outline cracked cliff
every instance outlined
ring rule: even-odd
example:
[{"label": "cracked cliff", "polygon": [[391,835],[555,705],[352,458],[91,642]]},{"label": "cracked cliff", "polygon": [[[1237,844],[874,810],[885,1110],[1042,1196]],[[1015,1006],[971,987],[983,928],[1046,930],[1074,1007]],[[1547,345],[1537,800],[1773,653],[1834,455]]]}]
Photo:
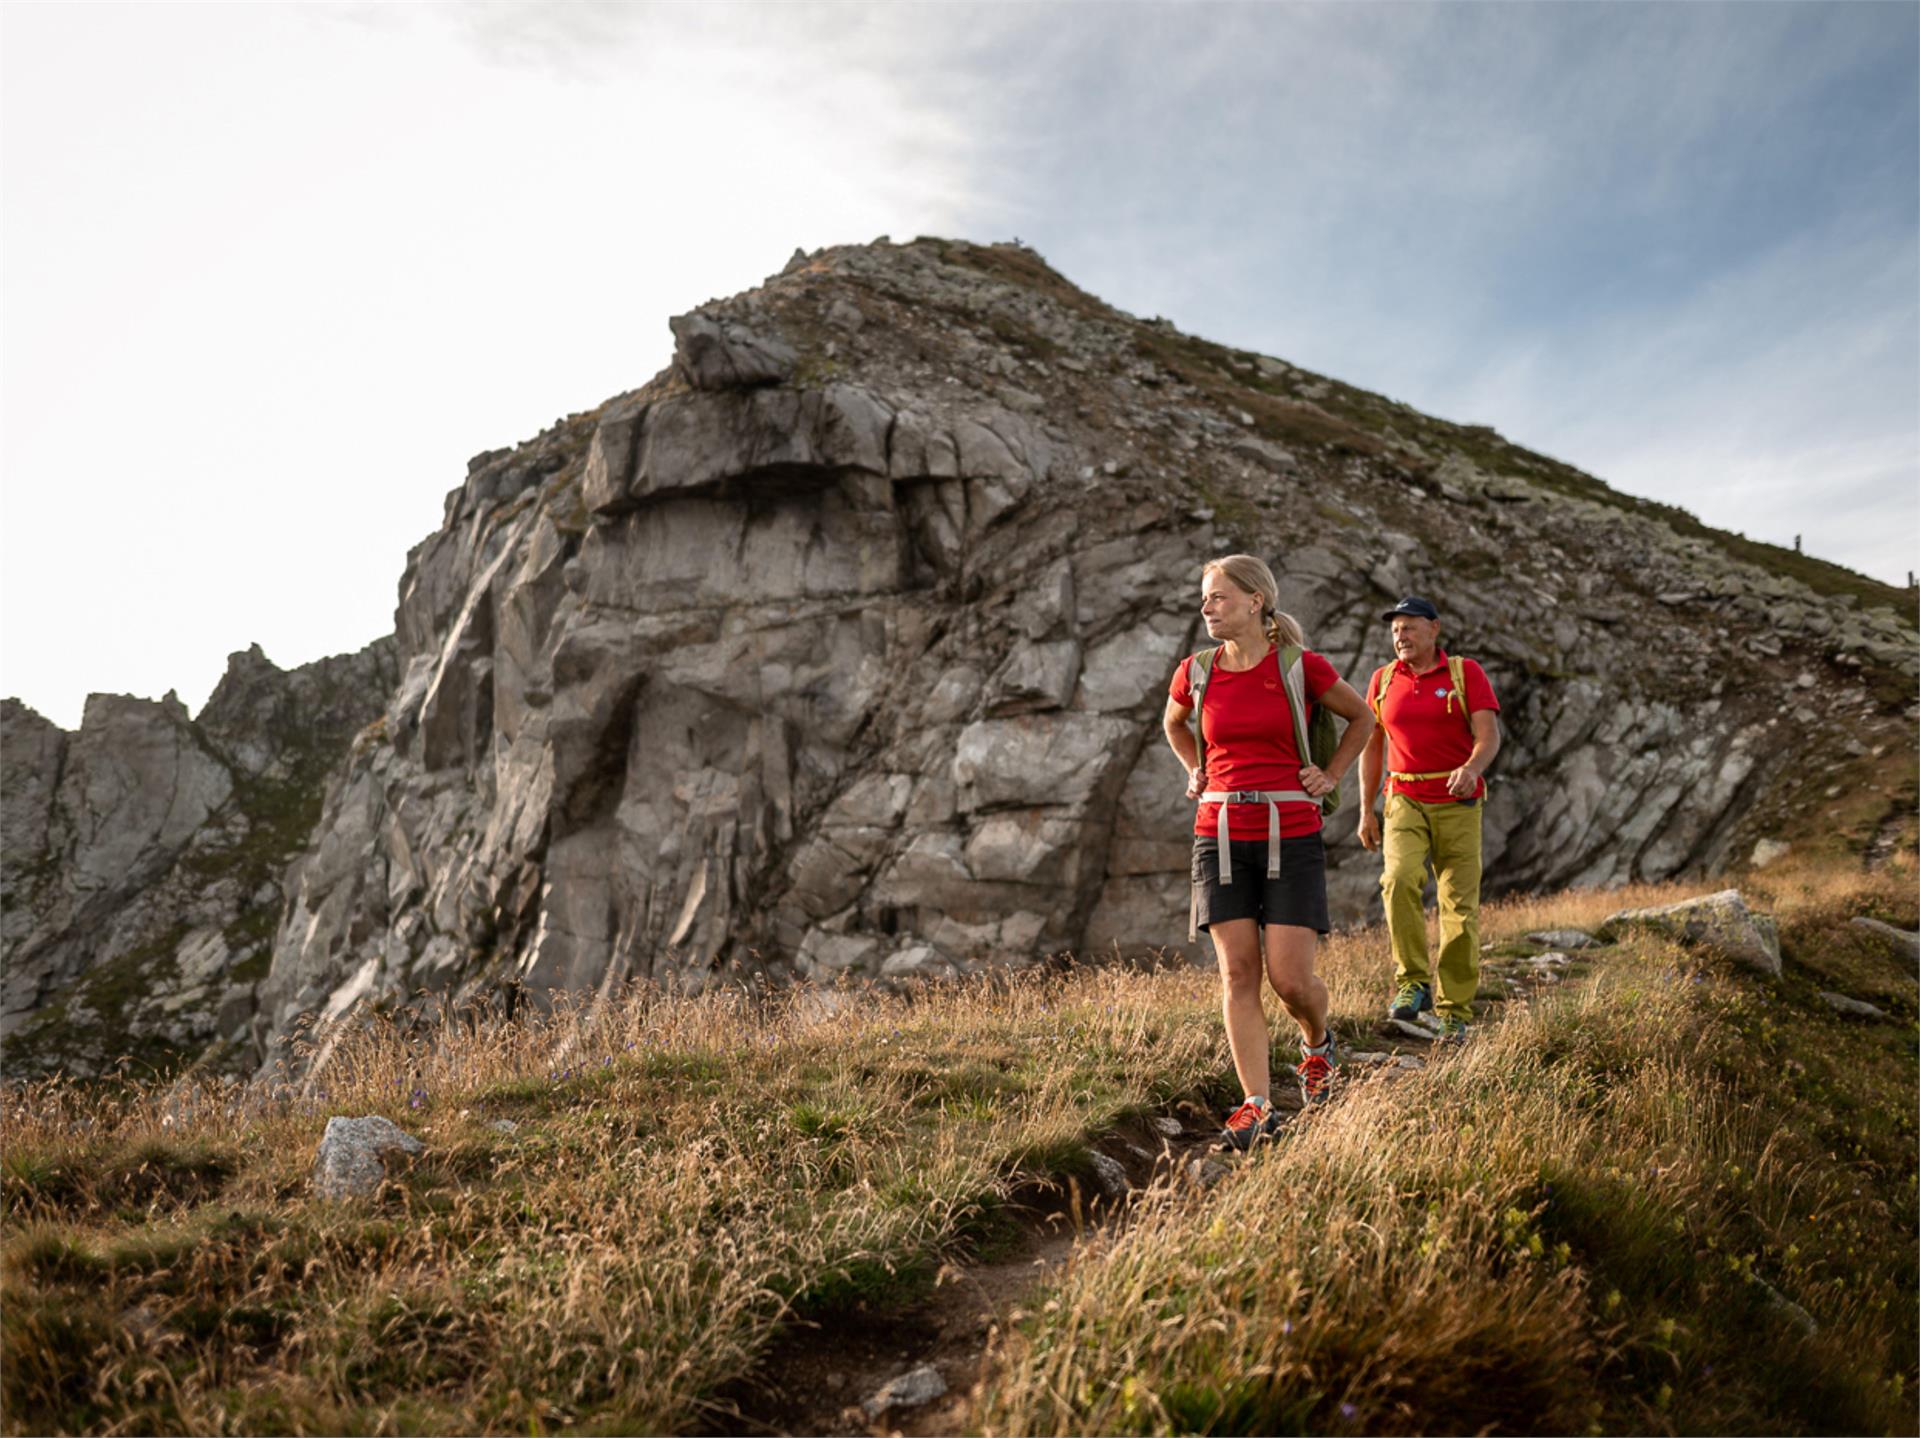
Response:
[{"label": "cracked cliff", "polygon": [[[1191,805],[1157,728],[1170,671],[1196,641],[1199,563],[1235,548],[1269,556],[1308,639],[1357,685],[1385,656],[1382,603],[1411,590],[1440,602],[1453,645],[1483,661],[1502,695],[1507,736],[1486,821],[1489,887],[1603,883],[1723,868],[1817,793],[1798,770],[1812,753],[1876,768],[1892,809],[1911,787],[1915,633],[1902,592],[1718,532],[1502,440],[1298,369],[1124,315],[1074,288],[1025,248],[926,240],[801,253],[760,288],[675,320],[675,363],[645,386],[472,464],[439,529],[407,558],[391,651],[370,672],[364,715],[330,772],[318,821],[272,890],[277,919],[265,977],[219,986],[220,1029],[270,1060],[302,1016],[344,1014],[356,1001],[602,990],[632,978],[699,987],[748,973],[821,980],[945,975],[1062,952],[1135,955],[1184,946]],[[1352,802],[1328,824],[1336,913],[1357,920],[1376,902],[1375,864],[1353,844]],[[42,833],[28,856],[8,815],[10,1007],[23,865],[64,862]],[[44,967],[23,1010],[53,1003],[87,966],[79,949]],[[39,773],[12,719],[8,773]],[[199,811],[219,812],[218,777],[196,779]]]}]

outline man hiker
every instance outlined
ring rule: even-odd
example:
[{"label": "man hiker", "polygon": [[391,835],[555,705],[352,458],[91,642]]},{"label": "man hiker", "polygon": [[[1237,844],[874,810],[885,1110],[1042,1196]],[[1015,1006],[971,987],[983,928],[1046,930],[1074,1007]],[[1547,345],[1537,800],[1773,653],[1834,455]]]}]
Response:
[{"label": "man hiker", "polygon": [[[1437,607],[1424,598],[1408,595],[1382,617],[1391,624],[1395,661],[1373,672],[1365,695],[1379,722],[1361,758],[1361,811],[1357,837],[1368,851],[1385,847],[1381,887],[1397,977],[1389,1016],[1410,1021],[1429,1008],[1439,1015],[1443,1042],[1465,1039],[1479,977],[1478,907],[1481,876],[1481,804],[1485,791],[1484,774],[1499,749],[1498,701],[1479,663],[1449,655],[1439,647],[1441,628]],[[1437,880],[1441,944],[1437,964],[1430,965],[1423,897],[1428,862]],[[1373,806],[1385,770],[1388,781],[1383,828]]]}]

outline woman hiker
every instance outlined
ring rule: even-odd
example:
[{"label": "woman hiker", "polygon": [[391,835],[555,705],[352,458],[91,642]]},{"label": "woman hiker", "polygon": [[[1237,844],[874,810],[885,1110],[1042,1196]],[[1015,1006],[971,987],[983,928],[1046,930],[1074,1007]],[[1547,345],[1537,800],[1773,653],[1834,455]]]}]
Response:
[{"label": "woman hiker", "polygon": [[[1297,1071],[1303,1100],[1314,1105],[1328,1097],[1336,1055],[1326,986],[1313,970],[1317,938],[1329,930],[1320,798],[1334,788],[1367,744],[1375,723],[1366,704],[1321,655],[1306,649],[1299,623],[1277,609],[1277,585],[1268,564],[1250,555],[1233,555],[1208,562],[1203,571],[1201,612],[1209,637],[1218,646],[1183,660],[1172,681],[1163,723],[1169,743],[1189,772],[1188,797],[1199,800],[1192,860],[1196,928],[1207,931],[1219,960],[1227,1041],[1246,1100],[1226,1119],[1223,1142],[1242,1150],[1278,1130],[1269,1094],[1269,1040],[1261,994],[1262,970],[1300,1032],[1304,1057]],[[1347,722],[1346,732],[1323,769],[1302,752],[1308,706],[1320,704]],[[1189,726],[1200,693],[1199,744]]]}]

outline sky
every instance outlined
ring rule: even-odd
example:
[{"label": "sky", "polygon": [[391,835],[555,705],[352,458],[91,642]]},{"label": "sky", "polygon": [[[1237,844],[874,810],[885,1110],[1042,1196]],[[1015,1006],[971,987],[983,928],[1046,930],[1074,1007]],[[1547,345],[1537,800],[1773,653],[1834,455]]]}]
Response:
[{"label": "sky", "polygon": [[794,249],[928,234],[1029,243],[1073,282],[1123,309],[1304,366],[1506,437],[1730,530],[1808,551],[1897,584],[1920,562],[1920,6],[1909,4],[845,4],[39,5],[0,5],[0,690],[73,729],[89,691],[179,696],[197,712],[234,651],[256,642],[283,668],[357,648],[388,632],[406,552],[433,531],[472,454],[510,445],[651,377],[671,356],[668,317],[777,273]]}]

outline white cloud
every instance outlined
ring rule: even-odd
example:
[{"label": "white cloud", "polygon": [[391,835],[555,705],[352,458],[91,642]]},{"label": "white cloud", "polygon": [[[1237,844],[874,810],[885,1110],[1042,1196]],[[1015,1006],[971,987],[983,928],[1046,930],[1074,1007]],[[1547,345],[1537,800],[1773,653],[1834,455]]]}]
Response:
[{"label": "white cloud", "polygon": [[885,72],[852,70],[793,34],[760,43],[685,6],[650,13],[666,30],[571,7],[386,12],[158,6],[10,12],[6,40],[4,648],[0,686],[71,726],[89,689],[206,696],[231,650],[257,639],[284,666],[353,647],[387,631],[405,550],[433,529],[469,454],[525,439],[555,418],[645,381],[671,353],[665,317],[758,282],[794,247],[955,228],[974,205],[978,141]]}]

